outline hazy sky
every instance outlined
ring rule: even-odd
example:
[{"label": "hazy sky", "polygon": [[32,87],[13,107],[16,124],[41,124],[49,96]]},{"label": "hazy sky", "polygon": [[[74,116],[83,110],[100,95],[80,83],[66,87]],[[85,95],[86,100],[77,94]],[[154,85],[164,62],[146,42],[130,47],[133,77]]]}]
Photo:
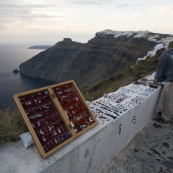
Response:
[{"label": "hazy sky", "polygon": [[97,0],[0,0],[0,43],[13,43],[28,42],[28,41],[49,43],[50,42],[56,43],[64,38],[72,38],[73,41],[78,41],[84,43],[95,36],[95,33],[106,29],[121,31],[131,31],[148,30],[152,32],[171,34],[173,34],[173,0]]}]

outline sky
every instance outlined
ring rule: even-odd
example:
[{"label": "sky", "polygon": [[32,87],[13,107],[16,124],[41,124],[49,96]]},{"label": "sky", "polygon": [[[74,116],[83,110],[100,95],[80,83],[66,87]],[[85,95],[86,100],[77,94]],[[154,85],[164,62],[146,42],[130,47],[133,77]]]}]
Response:
[{"label": "sky", "polygon": [[74,41],[85,43],[94,37],[96,33],[106,29],[121,31],[138,31],[140,30],[145,31],[147,30],[153,32],[167,34],[173,34],[173,0],[97,0],[0,0],[0,43],[35,43],[54,44],[64,39],[62,38],[70,38]]}]

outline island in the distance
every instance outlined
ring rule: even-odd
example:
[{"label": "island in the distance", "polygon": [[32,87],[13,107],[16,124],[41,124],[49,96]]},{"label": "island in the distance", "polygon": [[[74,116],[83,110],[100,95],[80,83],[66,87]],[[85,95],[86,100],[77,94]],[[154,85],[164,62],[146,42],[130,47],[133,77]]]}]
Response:
[{"label": "island in the distance", "polygon": [[28,48],[29,49],[48,49],[52,47],[52,45],[35,45]]},{"label": "island in the distance", "polygon": [[17,69],[15,69],[14,71],[13,69],[13,73],[19,73],[21,71]]}]

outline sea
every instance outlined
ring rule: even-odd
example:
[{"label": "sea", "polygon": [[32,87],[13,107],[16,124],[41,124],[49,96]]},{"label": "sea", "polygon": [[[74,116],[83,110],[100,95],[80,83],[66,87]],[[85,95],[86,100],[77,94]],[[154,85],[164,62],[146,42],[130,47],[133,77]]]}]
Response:
[{"label": "sea", "polygon": [[29,47],[34,45],[24,44],[0,44],[0,110],[2,110],[10,106],[14,106],[15,104],[14,100],[13,99],[13,95],[16,94],[27,91],[31,90],[36,89],[54,84],[53,82],[45,81],[46,80],[37,79],[20,75],[20,73],[13,73],[14,68],[15,69],[19,69],[19,65],[24,62],[43,51],[45,50],[33,49],[26,49]]}]

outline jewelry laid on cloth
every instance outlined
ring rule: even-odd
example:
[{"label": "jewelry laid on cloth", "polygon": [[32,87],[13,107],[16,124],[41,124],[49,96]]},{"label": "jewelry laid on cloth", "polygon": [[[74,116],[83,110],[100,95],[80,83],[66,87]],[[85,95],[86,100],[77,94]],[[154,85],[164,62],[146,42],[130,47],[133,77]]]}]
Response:
[{"label": "jewelry laid on cloth", "polygon": [[[115,119],[122,115],[135,106],[140,104],[141,103],[148,97],[156,91],[160,86],[161,85],[156,84],[152,84],[152,82],[151,80],[143,79],[143,80],[135,82],[130,85],[126,87],[120,88],[118,91],[107,94],[103,94],[105,95],[101,98],[90,103],[92,104],[88,105],[90,106],[90,108],[96,117],[103,117],[100,119],[108,118],[106,119],[112,118],[110,119]],[[137,123],[136,120],[136,116],[134,116],[132,121],[135,125]]]}]

